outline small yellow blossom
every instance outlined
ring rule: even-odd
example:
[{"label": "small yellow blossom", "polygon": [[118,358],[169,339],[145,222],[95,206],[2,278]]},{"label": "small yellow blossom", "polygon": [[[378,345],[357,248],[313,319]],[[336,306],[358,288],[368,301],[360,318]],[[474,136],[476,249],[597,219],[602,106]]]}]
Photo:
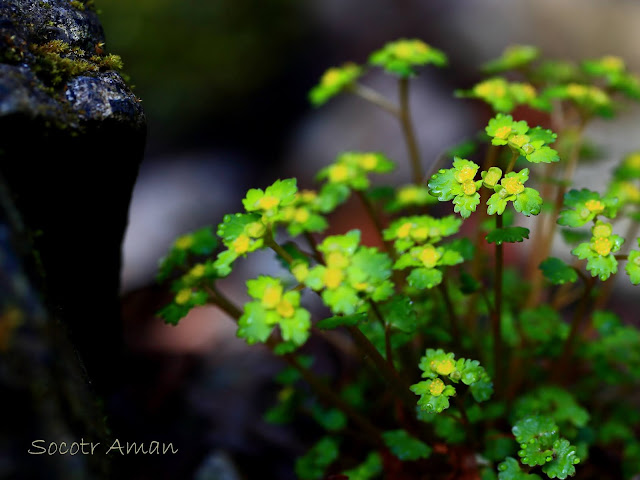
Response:
[{"label": "small yellow blossom", "polygon": [[317,194],[315,191],[309,190],[304,190],[297,193],[297,197],[306,203],[309,203],[313,201],[317,198]]},{"label": "small yellow blossom", "polygon": [[196,278],[200,278],[205,274],[206,270],[204,265],[202,264],[197,264],[190,270],[189,275]]},{"label": "small yellow blossom", "polygon": [[344,165],[337,164],[339,165],[334,165],[330,167],[329,172],[329,178],[331,182],[343,182],[349,178],[349,169]]},{"label": "small yellow blossom", "polygon": [[328,268],[324,275],[324,282],[328,290],[336,289],[340,285],[342,281],[344,276],[342,270],[335,268]]},{"label": "small yellow blossom", "polygon": [[431,382],[429,389],[429,393],[434,396],[438,396],[441,395],[445,388],[445,385],[443,381],[439,379],[436,379]]},{"label": "small yellow blossom", "polygon": [[343,268],[347,266],[349,262],[348,258],[341,252],[337,251],[333,251],[335,252],[331,252],[327,255],[326,262],[329,267],[339,268]]},{"label": "small yellow blossom", "polygon": [[253,238],[258,238],[263,236],[266,231],[266,229],[265,225],[261,222],[253,222],[246,227],[246,231],[249,236]]},{"label": "small yellow blossom", "polygon": [[283,300],[279,302],[276,308],[277,313],[281,316],[285,318],[289,318],[293,316],[295,312],[295,310],[292,304],[288,301],[283,299]]},{"label": "small yellow blossom", "polygon": [[308,277],[309,271],[307,264],[303,263],[299,263],[292,268],[292,273],[298,282],[303,283],[306,279]]},{"label": "small yellow blossom", "polygon": [[604,211],[605,207],[603,203],[601,201],[592,199],[588,200],[585,204],[586,208],[591,212],[598,213]]},{"label": "small yellow blossom", "polygon": [[593,248],[599,255],[604,256],[608,256],[611,251],[612,246],[611,241],[608,237],[598,237],[593,244]]},{"label": "small yellow blossom", "polygon": [[395,235],[399,238],[404,238],[408,237],[411,231],[412,226],[412,222],[405,222],[405,223],[401,225],[398,229]]},{"label": "small yellow blossom", "polygon": [[582,97],[586,95],[588,91],[587,89],[588,88],[583,85],[572,83],[567,86],[567,92],[570,96],[575,97]]},{"label": "small yellow blossom", "polygon": [[193,245],[193,240],[191,236],[189,235],[183,235],[176,239],[175,243],[175,247],[182,250],[185,250],[189,248]]},{"label": "small yellow blossom", "polygon": [[332,87],[338,84],[341,78],[340,69],[333,67],[335,68],[331,68],[324,73],[321,79],[321,85],[325,87]]},{"label": "small yellow blossom", "polygon": [[419,254],[419,259],[423,264],[427,268],[434,268],[440,258],[440,255],[435,248],[428,244]]},{"label": "small yellow blossom", "polygon": [[465,195],[472,195],[476,193],[476,186],[474,182],[470,180],[469,181],[465,181],[462,185],[463,191]]},{"label": "small yellow blossom", "polygon": [[609,55],[602,58],[600,62],[604,67],[610,70],[616,71],[620,71],[624,70],[625,66],[624,61],[620,57],[614,56]]},{"label": "small yellow blossom", "polygon": [[453,360],[449,359],[446,359],[441,361],[432,361],[431,366],[432,370],[441,375],[448,375],[452,373],[455,369],[455,364]]},{"label": "small yellow blossom", "polygon": [[509,126],[503,126],[499,128],[498,128],[495,133],[495,137],[503,140],[507,139],[513,129]]},{"label": "small yellow blossom", "polygon": [[429,234],[429,229],[426,227],[418,227],[411,232],[411,237],[418,241],[425,241]]},{"label": "small yellow blossom", "polygon": [[612,228],[610,224],[606,223],[598,223],[592,230],[594,238],[595,237],[609,237],[612,233]]},{"label": "small yellow blossom", "polygon": [[356,290],[361,291],[366,290],[368,287],[369,286],[367,282],[360,282],[353,285],[353,286]]},{"label": "small yellow blossom", "polygon": [[506,191],[510,195],[517,195],[523,192],[525,188],[524,186],[517,177],[513,176],[513,177],[506,178],[502,180],[502,185]]},{"label": "small yellow blossom", "polygon": [[521,147],[524,145],[529,142],[529,137],[525,135],[514,135],[509,138],[509,142],[514,145]]},{"label": "small yellow blossom", "polygon": [[456,172],[455,176],[456,180],[460,182],[461,183],[472,180],[475,176],[476,173],[476,169],[466,166]]},{"label": "small yellow blossom", "polygon": [[372,154],[365,154],[359,158],[358,162],[361,167],[366,170],[372,170],[376,168],[378,164],[378,159],[376,155]]},{"label": "small yellow blossom", "polygon": [[180,290],[175,297],[175,303],[179,305],[183,305],[187,303],[191,298],[192,293],[191,289],[187,288]]},{"label": "small yellow blossom", "polygon": [[257,203],[258,207],[264,210],[269,210],[277,206],[280,202],[280,200],[276,197],[268,195],[263,196],[265,197],[260,198],[260,199]]},{"label": "small yellow blossom", "polygon": [[294,220],[299,223],[303,223],[309,220],[310,216],[309,211],[304,208],[300,208],[295,211],[294,218]]},{"label": "small yellow blossom", "polygon": [[261,303],[267,308],[273,309],[281,302],[282,296],[282,287],[279,285],[270,285],[265,288],[264,293],[262,297]]},{"label": "small yellow blossom", "polygon": [[398,192],[398,199],[403,203],[410,203],[415,201],[418,197],[418,192],[416,188],[411,186],[412,187],[406,187],[402,189]]},{"label": "small yellow blossom", "polygon": [[232,247],[235,253],[240,255],[245,253],[248,251],[250,244],[250,238],[245,234],[240,234],[232,243]]}]

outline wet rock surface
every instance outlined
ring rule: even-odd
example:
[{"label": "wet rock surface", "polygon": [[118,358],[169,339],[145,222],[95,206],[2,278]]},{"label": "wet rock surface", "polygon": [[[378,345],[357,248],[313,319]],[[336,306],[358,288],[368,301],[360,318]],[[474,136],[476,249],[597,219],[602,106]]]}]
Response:
[{"label": "wet rock surface", "polygon": [[[17,237],[16,246],[25,263],[30,285],[44,301],[44,314],[39,317],[70,338],[76,354],[69,360],[83,366],[93,389],[105,398],[113,391],[122,367],[122,337],[118,296],[122,240],[126,224],[130,197],[144,149],[146,125],[141,104],[117,70],[121,66],[119,58],[108,53],[103,31],[91,0],[0,0],[0,175],[0,189],[15,209],[21,232],[16,232],[16,222],[9,223]],[[11,292],[4,292],[3,303],[12,303]],[[63,405],[56,414],[65,415],[69,406]],[[86,378],[73,378],[71,382],[85,382]],[[52,374],[66,374],[59,369]]]}]

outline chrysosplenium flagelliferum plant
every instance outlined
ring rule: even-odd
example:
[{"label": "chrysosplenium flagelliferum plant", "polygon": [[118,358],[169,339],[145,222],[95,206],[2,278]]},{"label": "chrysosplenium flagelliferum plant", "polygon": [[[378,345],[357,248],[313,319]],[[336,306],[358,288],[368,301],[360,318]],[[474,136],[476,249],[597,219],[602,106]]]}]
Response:
[{"label": "chrysosplenium flagelliferum plant", "polygon": [[[593,156],[594,147],[584,140],[585,129],[593,119],[614,116],[627,99],[640,99],[640,83],[620,58],[609,56],[574,64],[561,61],[542,61],[535,47],[513,46],[484,67],[489,78],[456,95],[484,101],[495,111],[478,137],[456,147],[425,176],[409,112],[409,82],[422,66],[446,67],[446,54],[418,40],[398,40],[371,54],[367,66],[350,63],[327,70],[309,96],[315,107],[342,93],[352,93],[396,116],[407,146],[413,182],[396,188],[372,186],[371,179],[393,170],[396,164],[381,152],[344,152],[318,173],[318,190],[299,190],[295,179],[279,180],[263,189],[250,189],[243,201],[244,212],[226,215],[214,234],[206,228],[178,238],[160,265],[159,280],[170,279],[175,298],[159,314],[174,325],[197,305],[216,304],[238,323],[237,334],[250,344],[263,343],[289,364],[276,379],[282,388],[276,404],[265,415],[268,422],[286,422],[308,414],[327,432],[294,465],[299,478],[312,480],[338,473],[349,479],[398,478],[473,478],[509,480],[579,477],[600,478],[613,472],[598,459],[609,457],[624,479],[640,472],[638,385],[640,381],[640,331],[606,309],[615,275],[626,275],[631,284],[640,284],[640,152],[629,153],[609,178],[601,180],[596,191],[571,186],[578,162]],[[274,251],[285,269],[280,276],[262,275],[246,281],[249,302],[236,307],[216,286],[240,259],[265,248]],[[327,235],[328,216],[352,195],[358,196],[380,238],[376,246],[364,245],[357,223],[350,231]],[[350,355],[363,366],[346,372],[341,381],[317,376],[305,344],[312,334],[321,337],[341,355]],[[400,98],[397,104],[359,82],[369,68],[381,68],[397,80]],[[563,259],[552,256],[551,243],[560,235],[568,250]],[[309,311],[308,298],[318,295],[330,314]],[[534,110],[546,121],[543,127],[521,120]],[[519,255],[510,265],[504,261],[506,248]],[[353,346],[344,349],[346,336]]]}]

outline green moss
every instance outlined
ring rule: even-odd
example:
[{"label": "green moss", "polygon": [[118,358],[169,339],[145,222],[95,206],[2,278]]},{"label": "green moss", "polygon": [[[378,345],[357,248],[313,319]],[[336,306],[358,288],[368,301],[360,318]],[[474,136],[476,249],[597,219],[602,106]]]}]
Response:
[{"label": "green moss", "polygon": [[70,3],[73,7],[81,11],[84,11],[85,9],[85,4],[80,1],[75,0],[71,0]]},{"label": "green moss", "polygon": [[109,54],[101,56],[95,55],[87,59],[85,51],[77,47],[72,47],[62,40],[53,40],[43,44],[31,46],[31,51],[37,56],[37,62],[33,70],[46,85],[56,88],[64,84],[72,78],[84,74],[110,70],[120,70],[124,67],[119,55]]}]

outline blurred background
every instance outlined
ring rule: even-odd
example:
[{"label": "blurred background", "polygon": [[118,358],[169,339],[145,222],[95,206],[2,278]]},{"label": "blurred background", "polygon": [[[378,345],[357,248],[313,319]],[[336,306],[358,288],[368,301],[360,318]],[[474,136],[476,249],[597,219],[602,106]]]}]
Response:
[{"label": "blurred background", "polygon": [[[269,380],[282,366],[258,347],[250,348],[235,337],[234,325],[212,308],[195,311],[177,327],[168,327],[152,315],[170,298],[166,290],[154,284],[155,267],[177,235],[204,225],[217,225],[224,214],[239,211],[247,188],[268,186],[274,179],[297,176],[302,186],[313,187],[313,174],[342,151],[351,149],[380,150],[404,165],[407,155],[396,119],[357,98],[343,95],[316,111],[307,101],[307,93],[327,68],[348,61],[364,63],[369,53],[397,37],[419,38],[447,53],[451,66],[441,70],[428,68],[412,83],[411,106],[426,169],[447,148],[475,134],[489,119],[489,110],[478,101],[453,99],[454,89],[468,88],[480,79],[479,66],[513,43],[537,45],[546,57],[578,60],[611,54],[623,57],[632,71],[640,71],[640,3],[632,0],[445,0],[98,0],[109,51],[120,54],[136,94],[142,99],[149,126],[146,158],[141,167],[130,210],[130,222],[123,248],[122,294],[130,368],[123,375],[123,391],[109,402],[117,413],[111,422],[132,441],[165,440],[181,448],[178,455],[159,458],[128,456],[132,478],[278,478],[293,478],[291,463],[313,439],[313,431],[302,424],[293,430],[268,425],[260,419],[263,411],[274,401],[276,390]],[[595,121],[587,133],[607,155],[606,161],[580,169],[576,183],[596,186],[606,170],[626,152],[640,147],[637,135],[640,117],[631,104],[615,121]],[[256,255],[222,286],[239,303],[244,297],[243,280],[277,268],[270,255]],[[362,81],[395,100],[396,87],[393,79],[372,71]],[[392,180],[407,183],[410,173],[401,167]],[[328,374],[335,365],[330,357],[319,362]],[[624,306],[624,295],[615,304]]]}]

